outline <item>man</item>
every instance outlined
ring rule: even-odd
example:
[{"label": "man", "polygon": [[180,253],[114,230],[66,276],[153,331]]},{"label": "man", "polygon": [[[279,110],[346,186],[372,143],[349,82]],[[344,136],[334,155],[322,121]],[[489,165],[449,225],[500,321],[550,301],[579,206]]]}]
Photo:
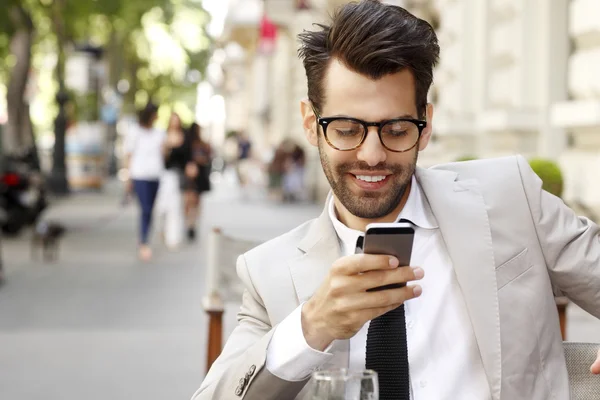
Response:
[{"label": "man", "polygon": [[[600,318],[600,244],[598,227],[587,219],[577,217],[561,200],[541,190],[541,182],[521,156],[452,164],[430,169],[416,168],[418,153],[426,148],[432,133],[433,106],[426,101],[439,51],[436,35],[430,25],[398,7],[367,0],[341,7],[330,24],[300,35],[302,56],[308,80],[308,99],[300,104],[307,140],[319,150],[322,166],[333,191],[321,216],[239,257],[237,271],[246,287],[237,325],[194,399],[302,399],[309,393],[308,377],[317,369],[347,367],[353,369],[376,368],[380,379],[380,399],[491,399],[495,400],[569,398],[569,386],[554,296],[563,294],[591,313]],[[367,223],[392,221],[409,220],[416,230],[411,266],[399,266],[396,259],[382,255],[354,254]],[[405,287],[372,292],[367,289],[398,282],[409,283]],[[382,320],[388,326],[401,322],[395,329],[380,329]],[[591,373],[600,373],[600,359],[591,368]]]}]

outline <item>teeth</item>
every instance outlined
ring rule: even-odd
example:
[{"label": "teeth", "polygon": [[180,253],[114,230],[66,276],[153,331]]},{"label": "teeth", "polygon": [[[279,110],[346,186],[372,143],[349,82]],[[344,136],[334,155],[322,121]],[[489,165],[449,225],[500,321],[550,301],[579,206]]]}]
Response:
[{"label": "teeth", "polygon": [[387,177],[385,176],[373,176],[359,175],[355,175],[357,179],[362,180],[368,182],[378,182],[383,180]]}]

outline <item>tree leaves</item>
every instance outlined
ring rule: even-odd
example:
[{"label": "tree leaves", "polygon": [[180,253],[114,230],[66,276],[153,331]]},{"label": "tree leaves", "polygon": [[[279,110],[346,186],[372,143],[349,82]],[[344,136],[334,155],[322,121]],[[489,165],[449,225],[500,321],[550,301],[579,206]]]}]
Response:
[{"label": "tree leaves", "polygon": [[[105,56],[109,63],[115,63],[121,68],[109,68],[113,74],[110,78],[111,85],[122,79],[130,80],[131,87],[145,91],[148,96],[159,96],[158,101],[169,102],[195,86],[188,78],[189,70],[198,70],[203,76],[211,46],[211,40],[204,30],[209,21],[209,15],[201,6],[201,2],[189,0],[4,0],[0,15],[0,83],[8,81],[9,41],[15,29],[8,15],[8,9],[20,5],[31,15],[35,28],[34,67],[40,67],[39,59],[57,51],[57,46],[67,46],[66,54],[77,44],[88,43],[106,48]],[[64,44],[57,40],[57,25],[64,34]],[[159,49],[165,49],[174,56],[169,58]],[[133,100],[135,92],[129,98]]]}]

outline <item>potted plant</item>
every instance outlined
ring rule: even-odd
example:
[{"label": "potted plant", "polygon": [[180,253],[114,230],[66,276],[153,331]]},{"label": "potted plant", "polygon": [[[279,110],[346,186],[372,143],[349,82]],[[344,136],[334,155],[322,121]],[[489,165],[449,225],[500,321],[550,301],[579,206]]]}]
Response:
[{"label": "potted plant", "polygon": [[[564,183],[562,173],[557,163],[551,160],[539,158],[534,158],[529,161],[529,163],[534,172],[539,176],[542,181],[542,188],[548,192],[558,197],[562,197]],[[563,340],[566,340],[566,309],[569,302],[566,297],[557,297],[555,298],[559,315],[560,324]]]}]

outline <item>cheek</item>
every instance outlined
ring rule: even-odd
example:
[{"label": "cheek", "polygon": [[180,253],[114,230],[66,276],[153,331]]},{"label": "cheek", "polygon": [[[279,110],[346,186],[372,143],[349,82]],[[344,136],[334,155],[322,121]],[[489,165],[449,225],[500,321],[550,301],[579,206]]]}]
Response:
[{"label": "cheek", "polygon": [[411,165],[414,161],[414,156],[415,150],[403,153],[388,153],[387,163],[391,165],[406,166]]},{"label": "cheek", "polygon": [[319,148],[321,157],[324,162],[324,165],[331,171],[335,173],[338,168],[338,166],[346,164],[352,164],[356,160],[349,156],[343,152],[337,151],[331,148],[322,140]]}]

